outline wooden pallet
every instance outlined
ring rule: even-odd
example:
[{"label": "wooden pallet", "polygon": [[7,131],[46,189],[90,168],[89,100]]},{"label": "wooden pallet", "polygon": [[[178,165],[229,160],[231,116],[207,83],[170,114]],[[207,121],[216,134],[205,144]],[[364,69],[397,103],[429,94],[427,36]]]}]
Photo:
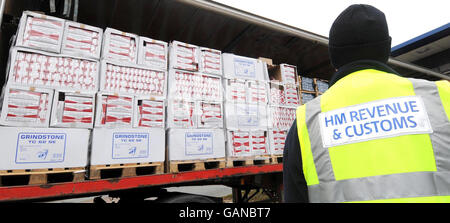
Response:
[{"label": "wooden pallet", "polygon": [[138,163],[116,164],[92,165],[89,169],[89,179],[98,179],[117,178],[138,176],[145,175],[151,175],[160,174],[164,173],[164,162],[148,162],[144,163]]},{"label": "wooden pallet", "polygon": [[213,158],[215,159],[195,160],[173,161],[169,161],[169,172],[171,173],[175,173],[187,171],[195,171],[212,169],[216,169],[225,168],[225,158]]},{"label": "wooden pallet", "polygon": [[0,186],[10,186],[33,185],[42,185],[51,183],[74,182],[81,182],[85,180],[86,167],[77,167],[75,168],[56,168],[34,169],[0,170]]},{"label": "wooden pallet", "polygon": [[261,165],[270,164],[271,162],[270,156],[266,155],[264,156],[258,156],[238,157],[228,157],[227,160],[227,167],[235,167],[244,166]]},{"label": "wooden pallet", "polygon": [[271,163],[274,164],[278,164],[283,163],[283,155],[281,154],[277,155],[271,155]]}]

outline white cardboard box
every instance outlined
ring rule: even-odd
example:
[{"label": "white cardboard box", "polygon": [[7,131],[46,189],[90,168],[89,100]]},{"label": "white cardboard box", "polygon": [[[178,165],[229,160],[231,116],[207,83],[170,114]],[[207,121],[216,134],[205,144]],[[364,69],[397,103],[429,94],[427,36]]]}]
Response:
[{"label": "white cardboard box", "polygon": [[196,105],[195,101],[178,99],[169,99],[167,107],[167,128],[197,128],[197,123],[198,115],[196,111]]},{"label": "white cardboard box", "polygon": [[135,101],[135,96],[127,94],[114,94],[102,92],[97,93],[96,107],[95,124],[95,128],[131,128],[133,124],[133,120]]},{"label": "white cardboard box", "polygon": [[234,103],[246,103],[247,101],[247,95],[248,93],[247,84],[246,80],[242,79],[228,79],[224,78],[223,80],[224,92],[224,98],[225,102]]},{"label": "white cardboard box", "polygon": [[229,158],[236,158],[243,157],[252,156],[250,131],[232,130],[227,130],[227,147],[226,156]]},{"label": "white cardboard box", "polygon": [[64,26],[65,20],[56,17],[44,15],[36,13],[29,11],[24,11],[22,14],[16,36],[16,41],[15,45],[30,48],[47,51],[49,52],[60,53],[61,49],[62,42],[64,30]]},{"label": "white cardboard box", "polygon": [[37,50],[29,49],[19,47],[15,47],[10,49],[10,55],[8,63],[8,82],[17,84],[18,85],[39,87],[66,90],[80,91],[94,93],[98,91],[98,88],[100,65],[97,60],[83,58],[67,55],[50,53]]},{"label": "white cardboard box", "polygon": [[221,51],[213,49],[206,48],[204,47],[200,47],[200,63],[199,70],[200,72],[210,74],[222,76],[222,64]]},{"label": "white cardboard box", "polygon": [[296,109],[295,107],[283,106],[269,106],[269,129],[289,130],[293,123],[296,117]]},{"label": "white cardboard box", "polygon": [[223,129],[169,129],[168,132],[168,156],[170,161],[194,160],[216,158],[225,158],[225,138]]},{"label": "white cardboard box", "polygon": [[181,42],[177,41],[172,41],[169,45],[169,68],[186,70],[195,72],[199,70],[199,47],[195,45]]},{"label": "white cardboard box", "polygon": [[3,87],[1,97],[2,101],[1,106],[1,111],[0,124],[8,126],[39,127],[48,127],[49,125],[54,91],[50,89],[20,86],[8,84]]},{"label": "white cardboard box", "polygon": [[105,31],[103,37],[102,47],[102,51],[101,58],[106,59],[117,61],[127,62],[136,64],[137,60],[138,45],[138,41],[139,37],[135,34],[125,32],[108,27]]},{"label": "white cardboard box", "polygon": [[269,99],[268,92],[269,86],[267,81],[258,81],[248,80],[247,83],[247,88],[248,92],[247,97],[247,102],[253,104],[268,104]]},{"label": "white cardboard box", "polygon": [[138,59],[137,61],[139,65],[147,66],[153,69],[163,70],[167,70],[168,58],[168,43],[166,42],[145,37],[139,36],[138,55]]},{"label": "white cardboard box", "polygon": [[223,96],[222,77],[194,72],[172,69],[169,70],[168,93],[168,97],[172,99],[197,100],[210,101],[214,101],[219,102],[223,101]]},{"label": "white cardboard box", "polygon": [[163,162],[165,159],[165,130],[158,128],[143,128],[139,129],[129,128],[103,129],[93,128],[93,134],[91,152],[90,165],[115,164],[133,163],[152,162]]},{"label": "white cardboard box", "polygon": [[268,125],[268,119],[267,106],[262,104],[243,104],[225,103],[225,121],[227,129],[242,130],[258,130],[267,129]]},{"label": "white cardboard box", "polygon": [[288,130],[271,129],[273,130],[269,130],[269,135],[270,151],[271,155],[282,155],[284,150],[286,138],[287,136]]},{"label": "white cardboard box", "polygon": [[93,128],[95,114],[96,100],[96,95],[92,93],[90,94],[86,94],[81,92],[69,91],[60,91],[56,90],[54,94],[53,100],[53,104],[51,113],[50,126],[53,127],[81,128]]},{"label": "white cardboard box", "polygon": [[223,65],[223,69],[224,77],[227,78],[232,79],[236,78],[240,79],[261,80],[269,80],[267,68],[267,64],[260,60],[256,59],[227,53],[222,54]]},{"label": "white cardboard box", "polygon": [[298,76],[297,71],[297,67],[293,65],[285,64],[280,64],[280,67],[282,78],[283,83],[287,84],[288,83],[296,85],[297,83],[297,78]]},{"label": "white cardboard box", "polygon": [[70,21],[65,21],[64,37],[62,43],[62,47],[61,51],[62,53],[76,56],[92,58],[98,60],[100,57],[101,49],[102,45],[103,29],[96,27],[88,25]]},{"label": "white cardboard box", "polygon": [[100,85],[100,91],[114,93],[122,93],[152,97],[156,99],[163,100],[166,98],[167,92],[167,71],[152,69],[146,66],[138,65],[130,63],[106,60],[101,60]]},{"label": "white cardboard box", "polygon": [[242,131],[243,130],[227,130],[227,157],[232,158],[236,158],[252,156],[270,155],[269,136],[267,130],[254,130],[250,131],[246,130]]},{"label": "white cardboard box", "polygon": [[221,102],[213,102],[197,101],[196,105],[197,119],[197,127],[200,128],[223,128],[224,115],[223,110],[223,103]]},{"label": "white cardboard box", "polygon": [[148,97],[141,96],[137,96],[134,103],[135,103],[133,127],[136,128],[150,128],[148,127],[157,128],[165,128],[166,110],[166,104],[164,100],[153,100]]},{"label": "white cardboard box", "polygon": [[59,168],[82,167],[87,166],[88,154],[88,149],[90,137],[90,130],[84,129],[54,128],[30,128],[8,127],[0,127],[0,136],[2,143],[2,148],[0,151],[0,170],[24,169]]}]

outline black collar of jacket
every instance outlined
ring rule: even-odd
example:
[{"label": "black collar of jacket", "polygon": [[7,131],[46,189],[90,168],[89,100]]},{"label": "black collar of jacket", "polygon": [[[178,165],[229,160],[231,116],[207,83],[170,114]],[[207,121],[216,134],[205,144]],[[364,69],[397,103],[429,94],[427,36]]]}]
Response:
[{"label": "black collar of jacket", "polygon": [[401,76],[401,75],[384,63],[378,62],[380,61],[370,60],[359,60],[351,63],[349,63],[343,66],[334,74],[330,80],[329,85],[330,87],[336,83],[337,81],[346,76],[357,71],[367,69],[373,69],[382,71],[394,74]]}]

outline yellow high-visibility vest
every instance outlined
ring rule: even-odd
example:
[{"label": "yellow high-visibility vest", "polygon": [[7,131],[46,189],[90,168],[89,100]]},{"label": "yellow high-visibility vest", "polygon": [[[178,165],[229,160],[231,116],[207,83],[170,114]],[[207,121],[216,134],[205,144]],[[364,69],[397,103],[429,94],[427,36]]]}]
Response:
[{"label": "yellow high-visibility vest", "polygon": [[296,109],[297,125],[304,175],[308,184],[309,202],[450,202],[450,82],[446,81],[433,82],[424,80],[400,77],[396,75],[372,69],[367,69],[352,73],[341,79],[320,96]]}]

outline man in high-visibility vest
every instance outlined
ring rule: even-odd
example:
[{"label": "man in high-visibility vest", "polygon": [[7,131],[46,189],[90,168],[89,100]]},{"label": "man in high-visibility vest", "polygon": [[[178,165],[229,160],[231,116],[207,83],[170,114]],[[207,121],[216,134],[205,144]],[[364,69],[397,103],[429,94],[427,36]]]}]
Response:
[{"label": "man in high-visibility vest", "polygon": [[450,82],[443,80],[434,82],[420,79],[405,78],[386,65],[390,52],[391,41],[384,13],[374,7],[367,5],[351,5],[339,15],[332,25],[329,35],[329,46],[330,60],[337,71],[330,80],[330,87],[325,93],[297,109],[296,119],[287,136],[283,162],[284,202],[293,202],[450,202]]}]

